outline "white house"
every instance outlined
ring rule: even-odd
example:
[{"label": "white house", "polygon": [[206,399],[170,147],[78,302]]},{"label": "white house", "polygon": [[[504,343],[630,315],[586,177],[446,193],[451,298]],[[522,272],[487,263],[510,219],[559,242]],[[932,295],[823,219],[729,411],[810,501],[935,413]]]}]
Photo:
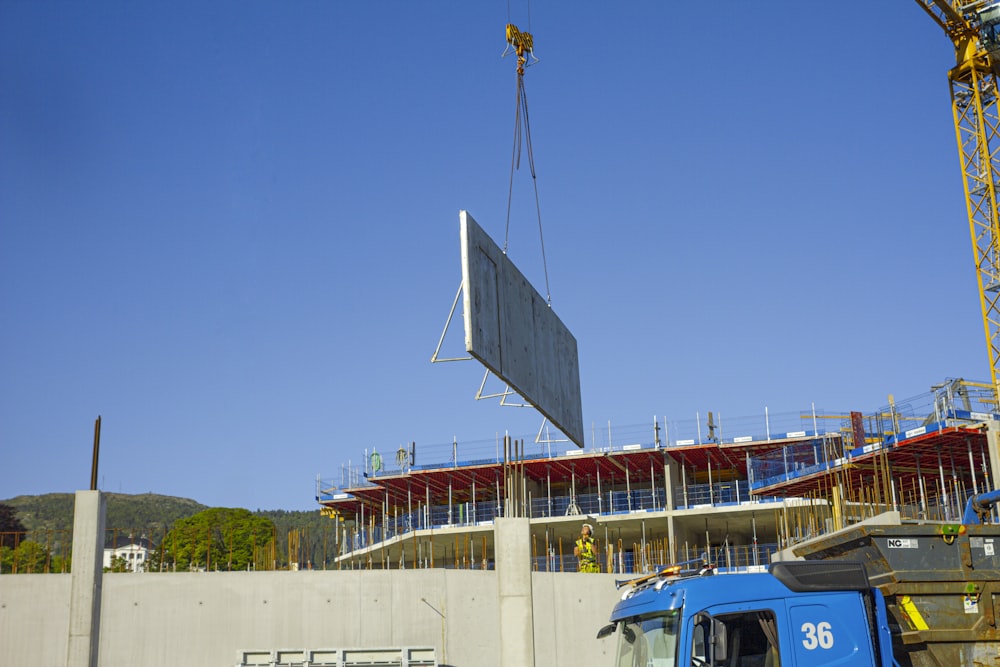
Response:
[{"label": "white house", "polygon": [[134,572],[144,572],[145,568],[152,546],[148,539],[144,537],[136,537],[129,535],[121,535],[116,537],[114,545],[105,547],[103,558],[103,567],[110,570],[115,559],[120,558],[125,561],[127,571]]}]

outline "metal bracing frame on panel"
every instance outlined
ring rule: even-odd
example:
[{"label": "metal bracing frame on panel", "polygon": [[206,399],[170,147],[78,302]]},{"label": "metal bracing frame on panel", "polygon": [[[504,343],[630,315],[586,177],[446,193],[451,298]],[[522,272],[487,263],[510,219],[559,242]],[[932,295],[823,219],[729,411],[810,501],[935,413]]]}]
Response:
[{"label": "metal bracing frame on panel", "polygon": [[[529,402],[508,402],[507,398],[511,396],[518,396],[517,392],[513,391],[509,384],[505,384],[503,390],[497,393],[486,393],[486,384],[491,375],[495,375],[487,368],[484,374],[483,379],[475,395],[475,400],[482,400],[500,398],[500,405],[504,407],[511,407],[534,408],[535,406]],[[451,308],[439,341],[431,358],[431,363],[436,363],[475,360],[474,356],[440,358],[441,349],[453,318],[456,307],[463,294],[463,287],[461,283]],[[551,439],[541,440],[541,432],[549,422],[548,417],[544,417],[535,441],[536,443],[551,442],[566,442],[566,439]]]},{"label": "metal bracing frame on panel", "polygon": [[[475,395],[475,400],[482,400],[496,398],[500,398],[500,405],[506,407],[519,407],[532,408],[536,406],[526,402],[513,403],[507,401],[507,397],[518,395],[512,391],[509,384],[505,384],[503,391],[496,393],[486,393],[486,384],[491,374],[490,370],[486,369],[481,383]],[[443,358],[439,356],[459,301],[463,295],[463,285],[460,284],[441,335],[431,359],[431,363],[474,360],[473,356]],[[538,444],[549,444],[569,442],[568,438],[552,438],[546,427],[549,423],[549,419],[544,415],[534,442]]]},{"label": "metal bracing frame on panel", "polygon": [[[546,427],[549,422],[549,419],[543,417],[543,420],[536,435],[535,440],[535,444],[551,444],[567,442],[570,441],[566,438],[552,438],[549,431]],[[545,435],[543,436],[543,430]]]},{"label": "metal bracing frame on panel", "polygon": [[500,405],[508,407],[518,407],[533,408],[535,406],[528,402],[519,403],[507,402],[507,396],[519,396],[516,392],[511,390],[510,384],[505,384],[504,390],[499,393],[484,393],[487,381],[492,373],[488,368],[484,374],[483,380],[475,396],[476,400],[496,398],[500,398]]},{"label": "metal bracing frame on panel", "polygon": [[[431,358],[432,363],[475,360],[473,356],[440,358],[440,353],[459,301],[462,297],[465,287],[460,283],[459,287],[437,346]],[[510,396],[517,395],[507,384],[501,393],[484,393],[486,384],[492,371],[487,369],[475,396],[476,400],[500,398],[500,405],[507,407],[524,407],[531,408],[536,406],[529,403],[508,403],[506,399]]]},{"label": "metal bracing frame on panel", "polygon": [[471,356],[444,358],[439,358],[439,355],[459,301],[462,298],[464,285],[461,282],[451,308],[439,341],[431,358],[431,363],[459,361],[467,361],[475,359]]}]

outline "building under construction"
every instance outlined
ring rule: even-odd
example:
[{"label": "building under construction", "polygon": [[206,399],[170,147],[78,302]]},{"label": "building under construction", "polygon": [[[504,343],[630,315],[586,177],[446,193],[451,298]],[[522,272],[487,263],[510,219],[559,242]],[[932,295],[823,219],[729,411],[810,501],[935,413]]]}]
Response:
[{"label": "building under construction", "polygon": [[470,445],[459,443],[428,453],[438,461],[416,465],[414,446],[400,448],[392,465],[376,452],[367,453],[364,467],[343,466],[340,480],[320,481],[317,498],[325,513],[339,520],[337,565],[342,568],[491,568],[493,561],[493,520],[498,517],[529,517],[533,566],[538,571],[576,571],[573,546],[583,522],[593,524],[603,572],[645,572],[659,565],[705,559],[723,569],[753,569],[767,564],[771,554],[792,544],[888,511],[898,511],[903,519],[959,523],[968,496],[999,486],[994,479],[1000,415],[991,385],[957,379],[932,387],[929,392],[866,412],[821,413],[813,409],[799,413],[724,420],[710,414],[682,424],[656,420],[647,428],[613,429],[593,436],[583,449],[539,438],[532,441],[506,439]]},{"label": "building under construction", "polygon": [[[997,4],[917,1],[955,45],[957,66],[949,71],[953,116],[961,163],[990,368],[989,383],[949,380],[916,397],[866,411],[806,411],[781,420],[768,415],[725,422],[712,413],[680,425],[655,420],[649,428],[609,431],[603,443],[595,433],[584,443],[575,338],[552,311],[546,275],[546,297],[537,292],[508,258],[506,240],[501,249],[465,211],[461,211],[462,280],[447,323],[462,299],[466,357],[440,357],[448,324],[431,361],[477,359],[508,386],[500,400],[517,393],[581,449],[544,439],[452,444],[451,452],[434,450],[435,463],[416,465],[412,447],[401,447],[389,469],[378,452],[367,453],[362,468],[344,467],[340,479],[318,483],[317,500],[338,522],[338,564],[346,568],[491,567],[494,558],[492,521],[498,517],[529,517],[533,563],[536,570],[574,570],[573,546],[582,521],[594,525],[604,571],[645,572],[660,564],[706,559],[721,568],[752,568],[766,564],[773,551],[885,512],[898,512],[902,519],[958,523],[969,495],[1000,487],[998,372],[1000,365],[1000,255],[995,252],[1000,226],[996,178],[1000,140],[996,60],[1000,11]],[[525,66],[534,63],[532,35],[507,24],[507,44],[517,55],[518,99],[511,185],[523,137],[533,166],[523,83]]]}]

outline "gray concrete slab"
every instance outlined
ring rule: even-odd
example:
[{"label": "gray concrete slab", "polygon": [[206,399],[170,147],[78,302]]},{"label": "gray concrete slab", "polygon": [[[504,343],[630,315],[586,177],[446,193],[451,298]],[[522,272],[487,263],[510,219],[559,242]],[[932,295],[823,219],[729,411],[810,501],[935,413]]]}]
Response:
[{"label": "gray concrete slab", "polygon": [[571,440],[582,448],[584,441],[577,340],[548,304],[510,259],[466,211],[460,211],[463,283],[463,304],[466,350],[532,404]]}]

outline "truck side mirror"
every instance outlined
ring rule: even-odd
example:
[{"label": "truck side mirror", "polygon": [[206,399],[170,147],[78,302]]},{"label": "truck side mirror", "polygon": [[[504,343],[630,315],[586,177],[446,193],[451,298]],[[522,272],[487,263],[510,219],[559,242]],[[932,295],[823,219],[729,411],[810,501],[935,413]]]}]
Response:
[{"label": "truck side mirror", "polygon": [[727,634],[727,627],[725,623],[713,618],[712,621],[712,653],[713,661],[718,662],[724,662],[727,658],[727,649],[728,645]]},{"label": "truck side mirror", "polygon": [[597,635],[597,639],[602,639],[614,633],[617,627],[617,623],[611,623],[599,629]]},{"label": "truck side mirror", "polygon": [[727,624],[702,611],[695,618],[696,632],[692,649],[697,657],[705,664],[722,664],[727,660],[728,650]]}]

